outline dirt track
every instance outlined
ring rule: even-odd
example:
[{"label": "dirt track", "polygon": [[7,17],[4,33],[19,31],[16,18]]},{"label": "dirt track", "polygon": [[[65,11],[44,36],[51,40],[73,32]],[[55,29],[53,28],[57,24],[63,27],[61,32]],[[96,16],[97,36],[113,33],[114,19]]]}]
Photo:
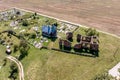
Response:
[{"label": "dirt track", "polygon": [[19,80],[24,80],[24,74],[23,67],[20,61],[18,61],[15,57],[11,56],[9,56],[5,57],[16,63],[18,67],[19,71]]},{"label": "dirt track", "polygon": [[97,28],[97,29],[112,33],[117,35],[120,36],[120,7],[119,2],[120,4],[120,0],[33,0],[35,1],[31,0],[0,0],[0,9],[2,10],[6,8],[6,9],[12,7],[17,7],[29,10],[35,11],[40,13],[45,14],[62,19],[64,19],[73,22],[88,26]]}]

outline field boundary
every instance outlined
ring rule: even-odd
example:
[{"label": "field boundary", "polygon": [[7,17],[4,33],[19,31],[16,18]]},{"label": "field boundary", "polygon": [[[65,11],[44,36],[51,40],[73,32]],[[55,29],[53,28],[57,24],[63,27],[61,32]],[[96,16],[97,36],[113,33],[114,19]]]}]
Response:
[{"label": "field boundary", "polygon": [[58,49],[54,48],[49,49],[48,47],[43,46],[42,48],[44,49],[57,51],[64,52],[65,53],[78,55],[83,56],[96,58],[97,56],[87,53],[84,54],[79,52],[73,52],[65,50]]}]

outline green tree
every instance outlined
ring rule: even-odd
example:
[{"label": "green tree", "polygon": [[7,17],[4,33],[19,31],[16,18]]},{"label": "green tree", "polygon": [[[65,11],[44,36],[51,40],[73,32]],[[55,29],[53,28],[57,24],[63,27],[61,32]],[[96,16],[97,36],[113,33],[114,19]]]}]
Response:
[{"label": "green tree", "polygon": [[28,51],[30,47],[29,46],[27,42],[28,41],[22,40],[21,39],[19,47],[20,53],[19,60],[21,60],[26,56],[28,55]]},{"label": "green tree", "polygon": [[15,44],[14,47],[14,51],[13,49],[14,53],[17,51],[18,51],[19,47],[19,46]]},{"label": "green tree", "polygon": [[96,76],[94,76],[96,77],[91,80],[113,80],[114,78],[107,73],[109,72],[105,72],[105,73],[100,74]]},{"label": "green tree", "polygon": [[30,40],[31,38],[34,39],[36,38],[36,34],[35,33],[31,33],[29,36]]},{"label": "green tree", "polygon": [[87,36],[99,36],[99,32],[95,31],[97,30],[93,28],[87,28],[89,29],[85,30]]},{"label": "green tree", "polygon": [[29,24],[27,20],[23,20],[22,22],[22,26],[28,26]]},{"label": "green tree", "polygon": [[55,19],[47,18],[46,17],[44,25],[45,24],[46,25],[50,25],[57,24],[57,21]]},{"label": "green tree", "polygon": [[7,62],[7,61],[6,57],[3,61],[3,66],[5,66]]},{"label": "green tree", "polygon": [[9,70],[10,73],[9,78],[13,80],[16,80],[18,76],[18,68],[16,64],[15,63],[11,63],[10,68],[10,72]]}]

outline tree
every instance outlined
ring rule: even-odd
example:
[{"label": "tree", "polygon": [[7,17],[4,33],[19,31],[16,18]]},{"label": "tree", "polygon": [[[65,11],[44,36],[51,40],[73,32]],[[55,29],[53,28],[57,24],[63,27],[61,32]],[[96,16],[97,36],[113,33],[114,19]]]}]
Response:
[{"label": "tree", "polygon": [[29,48],[29,47],[26,40],[21,40],[20,43],[19,48],[23,47],[24,49],[28,50]]},{"label": "tree", "polygon": [[15,44],[14,47],[14,51],[13,49],[14,53],[17,51],[18,51],[19,47],[19,46]]},{"label": "tree", "polygon": [[20,11],[17,11],[16,14],[19,15],[20,15]]},{"label": "tree", "polygon": [[56,20],[55,19],[47,18],[46,17],[45,24],[48,25],[58,25]]},{"label": "tree", "polygon": [[23,26],[28,26],[29,24],[27,20],[23,20],[22,23]]},{"label": "tree", "polygon": [[15,36],[20,39],[24,39],[24,34],[20,33],[19,32],[18,36]]},{"label": "tree", "polygon": [[28,46],[27,41],[23,40],[21,40],[20,43],[19,47],[20,53],[19,60],[23,59],[24,57],[28,55],[29,45]]},{"label": "tree", "polygon": [[29,36],[29,38],[35,39],[36,38],[36,34],[35,33],[31,33]]},{"label": "tree", "polygon": [[7,61],[6,57],[3,61],[4,62],[3,65],[4,67],[6,65]]},{"label": "tree", "polygon": [[34,15],[37,16],[37,13],[35,11]]},{"label": "tree", "polygon": [[11,63],[10,68],[10,72],[9,70],[10,73],[9,78],[13,80],[17,79],[18,73],[18,68],[16,64],[15,63]]},{"label": "tree", "polygon": [[89,29],[85,30],[87,36],[99,36],[99,32],[95,31],[97,30],[93,28],[87,28]]},{"label": "tree", "polygon": [[22,47],[20,49],[20,53],[19,60],[21,60],[26,56],[28,55],[28,50]]},{"label": "tree", "polygon": [[100,74],[96,76],[94,76],[96,77],[91,80],[113,80],[113,77],[108,74],[108,72],[106,72],[101,74]]}]

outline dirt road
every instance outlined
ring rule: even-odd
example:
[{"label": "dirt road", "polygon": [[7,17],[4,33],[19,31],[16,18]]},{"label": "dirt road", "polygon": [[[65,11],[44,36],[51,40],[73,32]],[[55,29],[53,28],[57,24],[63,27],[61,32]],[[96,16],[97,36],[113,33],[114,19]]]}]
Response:
[{"label": "dirt road", "polygon": [[19,71],[19,80],[24,80],[24,72],[23,67],[20,61],[18,61],[15,57],[11,56],[9,56],[5,57],[16,63],[18,67]]}]

